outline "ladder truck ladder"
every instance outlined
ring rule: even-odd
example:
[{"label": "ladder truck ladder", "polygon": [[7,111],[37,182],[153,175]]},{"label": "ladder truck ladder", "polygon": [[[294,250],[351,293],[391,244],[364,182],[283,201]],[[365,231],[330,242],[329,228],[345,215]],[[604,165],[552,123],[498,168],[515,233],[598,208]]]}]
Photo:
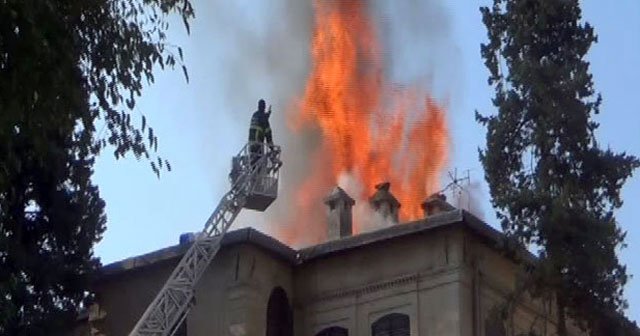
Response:
[{"label": "ladder truck ladder", "polygon": [[280,158],[281,147],[252,142],[248,142],[232,161],[232,170],[230,176],[232,187],[222,198],[218,205],[206,222],[202,232],[196,236],[194,242],[185,254],[155,298],[148,307],[129,335],[134,336],[166,336],[173,335],[186,317],[192,303],[196,284],[220,248],[223,237],[243,207],[263,212],[277,198],[277,190],[279,170],[282,165]]}]

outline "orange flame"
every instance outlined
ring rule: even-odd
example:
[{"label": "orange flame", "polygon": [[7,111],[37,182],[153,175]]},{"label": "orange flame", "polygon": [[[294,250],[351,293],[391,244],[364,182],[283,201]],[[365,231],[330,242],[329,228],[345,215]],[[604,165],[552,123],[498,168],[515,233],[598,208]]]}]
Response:
[{"label": "orange flame", "polygon": [[[367,14],[368,9],[363,1],[314,1],[316,17],[311,47],[312,66],[303,95],[296,105],[296,113],[288,118],[289,126],[297,131],[318,127],[322,134],[322,144],[315,156],[319,162],[331,164],[330,178],[322,171],[312,172],[300,187],[297,194],[298,210],[306,216],[322,205],[322,199],[342,174],[349,174],[358,180],[362,186],[362,195],[350,195],[356,199],[365,200],[373,192],[375,184],[384,181],[392,182],[392,191],[402,204],[400,214],[402,220],[416,219],[422,216],[421,204],[427,196],[440,189],[440,175],[446,164],[448,148],[448,133],[445,112],[427,93],[421,98],[417,88],[395,88],[385,82],[382,69],[382,53],[374,28]],[[359,232],[361,219],[355,218],[354,232]],[[291,242],[295,238],[284,236],[285,241]]]}]

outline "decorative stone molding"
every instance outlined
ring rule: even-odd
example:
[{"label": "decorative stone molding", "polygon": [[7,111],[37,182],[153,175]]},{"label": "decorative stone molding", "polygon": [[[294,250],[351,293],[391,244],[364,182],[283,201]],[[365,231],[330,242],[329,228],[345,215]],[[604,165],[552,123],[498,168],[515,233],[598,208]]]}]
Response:
[{"label": "decorative stone molding", "polygon": [[391,279],[356,287],[340,289],[323,292],[310,298],[308,302],[310,303],[314,303],[355,296],[361,296],[390,289],[397,288],[413,283],[418,283],[421,281],[430,279],[447,274],[455,273],[461,270],[457,267],[444,267],[442,268],[433,269],[426,272],[419,272],[398,277]]}]

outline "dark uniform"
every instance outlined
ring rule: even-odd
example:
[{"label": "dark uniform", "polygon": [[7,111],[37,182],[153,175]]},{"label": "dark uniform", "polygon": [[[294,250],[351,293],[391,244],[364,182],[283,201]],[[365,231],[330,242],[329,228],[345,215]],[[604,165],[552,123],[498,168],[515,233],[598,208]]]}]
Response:
[{"label": "dark uniform", "polygon": [[272,145],[272,133],[269,122],[269,118],[271,111],[265,113],[265,102],[261,99],[258,104],[258,110],[254,112],[251,121],[249,132],[249,142],[256,142],[260,144],[252,144],[250,147],[251,157],[252,155],[251,164],[253,165],[263,153],[263,144],[266,140],[266,144]]}]

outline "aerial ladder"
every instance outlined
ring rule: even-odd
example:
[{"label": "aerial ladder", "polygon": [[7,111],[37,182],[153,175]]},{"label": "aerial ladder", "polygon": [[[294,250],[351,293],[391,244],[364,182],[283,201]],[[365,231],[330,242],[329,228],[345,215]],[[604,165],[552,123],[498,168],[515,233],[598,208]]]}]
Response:
[{"label": "aerial ladder", "polygon": [[248,142],[232,160],[232,169],[229,177],[232,185],[229,191],[223,196],[218,205],[206,222],[201,233],[195,236],[193,243],[169,277],[165,284],[146,310],[129,335],[134,336],[169,336],[174,334],[185,319],[193,301],[195,286],[220,248],[222,240],[242,208],[246,208],[264,212],[277,196],[279,172],[282,163],[280,159],[281,147],[255,142]]}]

